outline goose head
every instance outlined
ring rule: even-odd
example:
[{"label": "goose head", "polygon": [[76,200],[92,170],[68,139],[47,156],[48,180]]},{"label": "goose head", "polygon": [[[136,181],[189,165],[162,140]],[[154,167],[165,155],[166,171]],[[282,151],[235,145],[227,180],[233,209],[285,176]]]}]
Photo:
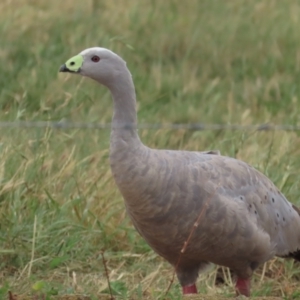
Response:
[{"label": "goose head", "polygon": [[66,63],[61,66],[59,70],[61,72],[68,72],[82,75],[83,76],[91,78],[104,85],[110,87],[126,70],[126,62],[119,56],[113,52],[107,49],[98,47],[93,47],[85,50],[69,59]]}]

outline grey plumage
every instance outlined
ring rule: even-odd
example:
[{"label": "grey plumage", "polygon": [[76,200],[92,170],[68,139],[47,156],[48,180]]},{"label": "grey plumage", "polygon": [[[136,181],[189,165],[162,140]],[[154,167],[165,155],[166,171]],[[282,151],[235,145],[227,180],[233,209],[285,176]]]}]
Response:
[{"label": "grey plumage", "polygon": [[[60,70],[80,73],[95,80],[109,88],[114,100],[114,113],[112,125],[110,157],[111,169],[117,185],[124,198],[127,211],[136,229],[152,248],[174,266],[177,265],[181,250],[201,212],[204,212],[181,259],[176,271],[182,287],[193,285],[201,269],[211,262],[219,265],[226,266],[233,270],[239,278],[248,280],[257,266],[276,256],[295,256],[300,247],[300,218],[297,209],[293,206],[267,177],[244,162],[229,157],[221,156],[218,151],[197,152],[162,150],[151,149],[142,144],[135,129],[137,121],[136,116],[134,86],[125,62],[113,52],[103,48],[90,48],[68,61]],[[77,63],[79,56],[83,58],[80,67]],[[99,57],[99,61],[95,62],[94,56]],[[243,289],[241,293],[248,295]]]}]

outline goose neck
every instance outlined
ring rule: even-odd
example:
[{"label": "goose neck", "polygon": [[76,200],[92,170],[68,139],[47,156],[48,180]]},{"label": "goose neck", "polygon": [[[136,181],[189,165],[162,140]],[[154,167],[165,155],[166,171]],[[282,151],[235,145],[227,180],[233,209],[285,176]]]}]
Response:
[{"label": "goose neck", "polygon": [[114,146],[124,146],[124,141],[128,146],[132,146],[141,143],[137,131],[137,124],[136,101],[136,97],[134,85],[132,79],[130,72],[127,69],[126,72],[122,72],[122,76],[118,76],[115,81],[115,84],[110,87],[111,92],[112,94],[114,107],[112,123],[112,128],[111,141]]}]

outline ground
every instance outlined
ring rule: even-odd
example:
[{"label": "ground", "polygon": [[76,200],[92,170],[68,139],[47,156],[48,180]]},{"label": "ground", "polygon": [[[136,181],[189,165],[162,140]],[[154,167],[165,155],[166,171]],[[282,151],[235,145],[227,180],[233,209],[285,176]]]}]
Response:
[{"label": "ground", "polygon": [[[248,299],[263,300],[281,300],[284,298],[278,297],[256,297],[252,298],[241,297],[225,298],[221,296],[217,296],[197,295],[190,295],[183,297],[183,300],[222,300],[233,299],[240,300],[244,299],[244,300]],[[92,298],[88,296],[74,295],[67,295],[63,296],[52,296],[51,299],[56,300],[92,300],[96,298]],[[24,296],[25,297],[15,296],[8,300],[43,300],[41,295],[40,299],[36,299],[32,297]],[[112,298],[108,295],[98,295],[96,299],[99,300],[111,300]],[[151,298],[142,298],[146,300],[151,300]],[[116,300],[119,298],[115,298]],[[169,298],[164,298],[167,299]]]}]

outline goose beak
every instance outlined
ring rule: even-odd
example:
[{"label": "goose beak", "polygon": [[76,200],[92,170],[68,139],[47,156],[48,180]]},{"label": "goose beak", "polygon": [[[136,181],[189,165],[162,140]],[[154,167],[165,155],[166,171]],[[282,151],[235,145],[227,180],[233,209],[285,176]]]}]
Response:
[{"label": "goose beak", "polygon": [[71,71],[67,68],[66,64],[64,64],[60,67],[59,72],[69,72]]},{"label": "goose beak", "polygon": [[79,54],[71,58],[64,64],[60,67],[59,72],[65,72],[76,73],[80,73],[82,65],[83,65],[83,60],[84,62],[83,56]]}]

